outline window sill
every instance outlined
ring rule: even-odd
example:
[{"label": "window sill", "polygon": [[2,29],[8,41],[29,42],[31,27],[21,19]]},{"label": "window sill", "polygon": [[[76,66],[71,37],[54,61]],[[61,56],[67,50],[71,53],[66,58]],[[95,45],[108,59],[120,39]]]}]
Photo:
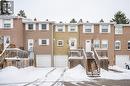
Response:
[{"label": "window sill", "polygon": [[109,34],[111,32],[99,32],[102,34]]},{"label": "window sill", "polygon": [[67,32],[74,33],[79,32],[77,31],[69,31]]},{"label": "window sill", "polygon": [[39,29],[39,31],[48,31],[48,29]]},{"label": "window sill", "polygon": [[123,33],[117,34],[115,32],[115,35],[123,35]]},{"label": "window sill", "polygon": [[95,32],[82,32],[84,33],[88,33],[89,35],[89,33],[92,34]]},{"label": "window sill", "polygon": [[115,49],[115,51],[120,51],[122,49]]},{"label": "window sill", "polygon": [[39,46],[49,46],[46,44],[42,44]]},{"label": "window sill", "polygon": [[28,31],[37,31],[35,30],[25,30]]},{"label": "window sill", "polygon": [[11,30],[13,28],[0,28],[0,30]]},{"label": "window sill", "polygon": [[102,48],[99,50],[108,50],[108,48]]},{"label": "window sill", "polygon": [[55,31],[55,32],[60,33],[61,32],[61,33],[66,31]]},{"label": "window sill", "polygon": [[57,47],[63,47],[63,45],[59,46],[61,45],[57,45]]}]

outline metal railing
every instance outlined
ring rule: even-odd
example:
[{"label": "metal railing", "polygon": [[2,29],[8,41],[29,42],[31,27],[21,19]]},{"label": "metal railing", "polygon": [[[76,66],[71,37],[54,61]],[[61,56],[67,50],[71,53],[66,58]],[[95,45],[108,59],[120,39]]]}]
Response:
[{"label": "metal railing", "polygon": [[97,52],[98,56],[103,57],[108,57],[108,51],[106,50],[94,50]]},{"label": "metal railing", "polygon": [[5,48],[4,49],[0,55],[0,66],[4,67],[3,66],[4,59],[8,56],[8,53],[5,52],[9,46],[9,45]]},{"label": "metal railing", "polygon": [[95,59],[97,66],[97,71],[99,75],[100,73],[100,63],[99,56],[96,50],[94,48],[93,50]]}]

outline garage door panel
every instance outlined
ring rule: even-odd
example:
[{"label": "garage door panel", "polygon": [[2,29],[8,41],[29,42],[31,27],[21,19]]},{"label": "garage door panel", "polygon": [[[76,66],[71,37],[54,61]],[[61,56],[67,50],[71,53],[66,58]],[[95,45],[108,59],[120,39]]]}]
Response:
[{"label": "garage door panel", "polygon": [[51,55],[36,55],[36,61],[37,67],[51,67]]},{"label": "garage door panel", "polygon": [[125,68],[125,63],[130,63],[129,55],[116,55],[116,65],[120,67]]},{"label": "garage door panel", "polygon": [[57,67],[67,67],[68,60],[67,59],[67,55],[58,55],[54,56],[54,66]]}]

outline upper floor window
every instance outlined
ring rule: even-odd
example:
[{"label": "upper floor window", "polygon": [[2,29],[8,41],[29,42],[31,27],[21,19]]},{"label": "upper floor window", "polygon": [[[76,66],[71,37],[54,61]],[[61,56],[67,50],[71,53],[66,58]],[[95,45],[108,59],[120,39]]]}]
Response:
[{"label": "upper floor window", "polygon": [[78,32],[78,30],[77,25],[68,25],[68,32]]},{"label": "upper floor window", "polygon": [[33,24],[28,24],[28,28],[29,30],[33,30]]},{"label": "upper floor window", "polygon": [[3,27],[6,28],[11,28],[12,26],[11,27],[12,23],[11,19],[4,19],[3,22]]},{"label": "upper floor window", "polygon": [[101,45],[102,49],[108,49],[108,40],[102,40]]},{"label": "upper floor window", "polygon": [[50,24],[39,24],[39,30],[49,30],[49,29],[48,25]]},{"label": "upper floor window", "polygon": [[36,24],[30,23],[28,24],[26,24],[26,30],[36,30]]},{"label": "upper floor window", "polygon": [[128,41],[128,50],[130,50],[130,41]]},{"label": "upper floor window", "polygon": [[83,33],[93,33],[94,31],[94,26],[92,25],[84,25],[83,29]]},{"label": "upper floor window", "polygon": [[115,34],[123,34],[123,28],[124,27],[119,26],[115,27]]},{"label": "upper floor window", "polygon": [[64,44],[63,40],[58,40],[57,42],[57,46],[63,46]]},{"label": "upper floor window", "polygon": [[100,25],[100,33],[110,33],[110,25],[102,25],[104,24]]},{"label": "upper floor window", "polygon": [[63,25],[57,25],[56,28],[56,32],[65,32],[65,26]]},{"label": "upper floor window", "polygon": [[39,39],[39,45],[49,45],[49,39]]},{"label": "upper floor window", "polygon": [[100,40],[94,40],[94,48],[100,48]]},{"label": "upper floor window", "polygon": [[120,50],[121,48],[121,43],[118,39],[116,42],[115,40],[115,50]]},{"label": "upper floor window", "polygon": [[45,24],[41,24],[42,28],[40,29],[44,29],[43,30],[47,28],[47,25]]}]

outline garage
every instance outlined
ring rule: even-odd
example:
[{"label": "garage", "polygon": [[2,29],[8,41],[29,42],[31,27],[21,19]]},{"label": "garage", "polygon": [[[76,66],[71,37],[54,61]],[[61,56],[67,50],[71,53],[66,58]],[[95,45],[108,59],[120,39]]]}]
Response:
[{"label": "garage", "polygon": [[67,67],[68,59],[67,60],[67,55],[58,55],[54,56],[54,66],[57,67]]},{"label": "garage", "polygon": [[51,55],[36,55],[36,66],[39,67],[51,67]]},{"label": "garage", "polygon": [[120,67],[125,68],[125,63],[130,63],[130,60],[129,55],[116,55],[116,65]]}]

